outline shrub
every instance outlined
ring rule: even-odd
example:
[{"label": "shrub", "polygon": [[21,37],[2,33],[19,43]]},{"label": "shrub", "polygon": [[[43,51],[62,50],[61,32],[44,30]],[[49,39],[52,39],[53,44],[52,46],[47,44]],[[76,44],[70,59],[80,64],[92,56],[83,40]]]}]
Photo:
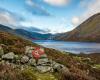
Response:
[{"label": "shrub", "polygon": [[34,76],[34,72],[30,70],[27,69],[22,71],[18,69],[13,69],[11,66],[3,64],[0,64],[0,80],[37,80],[35,74]]}]

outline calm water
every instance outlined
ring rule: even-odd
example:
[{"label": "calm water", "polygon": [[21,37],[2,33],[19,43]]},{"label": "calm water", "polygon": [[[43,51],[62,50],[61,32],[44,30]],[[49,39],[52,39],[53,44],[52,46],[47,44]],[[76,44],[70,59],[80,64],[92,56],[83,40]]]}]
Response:
[{"label": "calm water", "polygon": [[37,41],[32,41],[34,42],[45,47],[52,48],[59,50],[64,51],[75,53],[82,53],[80,52],[87,53],[92,53],[96,52],[99,53],[100,51],[100,43],[96,43],[82,42],[67,42],[61,41],[47,40],[35,40]]}]

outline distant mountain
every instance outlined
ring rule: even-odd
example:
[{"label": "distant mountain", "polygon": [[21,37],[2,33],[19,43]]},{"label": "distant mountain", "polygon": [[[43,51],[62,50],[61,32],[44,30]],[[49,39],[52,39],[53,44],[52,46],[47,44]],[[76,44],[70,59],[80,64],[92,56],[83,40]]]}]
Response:
[{"label": "distant mountain", "polygon": [[[7,26],[5,26],[1,24],[0,25],[0,31],[5,32],[6,32],[20,36],[24,38],[30,39],[34,39],[32,40],[37,39],[42,39],[40,40],[44,39],[42,40],[47,39],[52,35],[50,34],[43,34],[35,32],[32,32],[30,30],[18,29],[13,29]],[[37,29],[33,30],[35,31]]]},{"label": "distant mountain", "polygon": [[96,14],[91,17],[85,21],[76,28],[73,30],[69,32],[67,32],[57,37],[56,35],[55,37],[53,38],[57,40],[72,41],[83,41],[96,42],[100,42],[100,13]]},{"label": "distant mountain", "polygon": [[44,30],[34,27],[23,27],[20,29],[23,29],[30,32],[33,32],[45,34],[48,33],[46,30]]},{"label": "distant mountain", "polygon": [[13,32],[13,29],[9,27],[5,26],[1,24],[0,25],[0,31],[11,32]]},{"label": "distant mountain", "polygon": [[52,35],[50,34],[42,34],[34,32],[30,32],[26,30],[22,29],[15,29],[15,32],[20,35],[34,40],[35,39],[44,39],[42,40],[47,39]]}]

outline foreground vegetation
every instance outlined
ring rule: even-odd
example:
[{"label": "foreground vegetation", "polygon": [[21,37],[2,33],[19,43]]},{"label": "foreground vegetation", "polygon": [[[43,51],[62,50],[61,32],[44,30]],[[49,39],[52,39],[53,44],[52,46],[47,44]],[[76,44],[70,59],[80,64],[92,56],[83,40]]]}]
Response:
[{"label": "foreground vegetation", "polygon": [[[92,58],[90,56],[86,57],[83,56],[83,55],[79,56],[81,55],[70,54],[72,53],[60,52],[59,51],[52,49],[46,49],[47,52],[46,53],[48,54],[49,58],[50,58],[61,64],[62,64],[69,68],[69,69],[71,73],[72,74],[65,73],[64,72],[62,76],[63,78],[65,74],[65,78],[68,78],[69,76],[67,75],[70,75],[71,78],[73,77],[73,79],[70,79],[68,80],[74,80],[74,79],[77,80],[97,80],[95,79],[99,80],[100,78],[99,74],[100,76],[100,66],[99,68],[100,63],[99,65],[100,61],[100,58],[97,58],[96,58],[96,55],[94,59],[93,56],[95,56],[91,54]],[[97,57],[98,57],[98,55],[100,56],[99,52],[98,54]],[[96,61],[99,61],[99,62],[98,64]],[[85,55],[87,54],[83,54]],[[67,79],[65,79],[63,79],[65,80]]]},{"label": "foreground vegetation", "polygon": [[[65,52],[61,52],[53,49],[45,48],[45,51],[48,56],[48,58],[53,60],[63,65],[68,69],[67,72],[65,70],[61,70],[60,73],[58,70],[54,70],[56,71],[52,73],[48,72],[50,73],[40,73],[31,67],[29,67],[25,69],[21,70],[19,69],[15,69],[10,66],[6,64],[0,64],[0,80],[100,80],[100,58],[97,56],[100,56],[100,54],[96,54],[95,57],[93,54],[89,55],[83,55],[85,54],[77,55]],[[25,46],[40,46],[38,45],[33,43],[27,40],[25,40],[21,38],[5,32],[0,32],[0,44],[3,44],[4,53],[13,52],[16,54],[21,55],[23,55],[25,52]]]}]

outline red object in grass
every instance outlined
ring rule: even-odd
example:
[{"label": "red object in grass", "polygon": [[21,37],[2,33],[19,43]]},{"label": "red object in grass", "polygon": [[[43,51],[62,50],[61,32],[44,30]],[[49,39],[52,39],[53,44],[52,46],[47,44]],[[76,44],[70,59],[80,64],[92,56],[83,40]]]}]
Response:
[{"label": "red object in grass", "polygon": [[39,47],[36,47],[32,52],[32,54],[35,59],[39,59],[41,56],[42,55],[44,54],[44,49]]}]

